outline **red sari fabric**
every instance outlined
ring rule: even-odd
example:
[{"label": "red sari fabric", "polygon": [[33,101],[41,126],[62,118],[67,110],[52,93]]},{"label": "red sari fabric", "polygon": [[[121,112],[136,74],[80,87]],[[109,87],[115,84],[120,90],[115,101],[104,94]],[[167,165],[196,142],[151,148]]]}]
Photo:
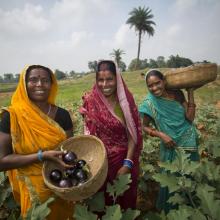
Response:
[{"label": "red sari fabric", "polygon": [[[112,183],[116,176],[117,172],[123,165],[123,160],[126,158],[128,146],[128,130],[127,126],[122,123],[103,101],[103,97],[100,97],[100,92],[96,85],[95,85],[90,93],[86,94],[83,98],[83,107],[81,108],[81,112],[84,117],[85,126],[89,134],[96,136],[102,140],[106,148],[108,159],[108,173],[106,181],[102,188],[99,190],[105,192],[107,183],[108,182]],[[134,163],[131,173],[132,182],[129,189],[117,201],[123,209],[132,208],[136,208],[137,190],[138,179],[139,171],[139,158],[140,152],[142,148],[142,134],[140,121],[138,111],[135,103],[133,97],[123,82],[123,85],[126,96],[127,101],[129,105],[130,114],[132,118],[132,122],[134,125],[136,133],[136,147],[133,159]],[[106,205],[112,205],[113,203],[112,198],[109,197],[107,193],[105,193]],[[121,107],[123,112],[123,107],[119,101]]]}]

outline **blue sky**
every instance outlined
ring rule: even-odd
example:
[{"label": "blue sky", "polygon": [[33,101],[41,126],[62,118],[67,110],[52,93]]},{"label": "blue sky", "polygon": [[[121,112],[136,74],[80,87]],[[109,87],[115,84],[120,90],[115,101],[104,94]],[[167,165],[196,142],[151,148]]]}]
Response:
[{"label": "blue sky", "polygon": [[120,49],[124,50],[123,61],[128,65],[132,59],[136,57],[137,51],[137,36],[134,30],[129,28],[126,22],[129,13],[134,7],[143,6],[151,8],[154,19],[156,24],[154,37],[150,37],[146,34],[143,38],[140,59],[155,59],[159,56],[163,56],[167,59],[171,55],[178,55],[192,59],[194,61],[208,60],[220,64],[220,30],[219,26],[220,14],[220,1],[216,0],[58,0],[0,0],[0,74],[7,73],[19,73],[26,64],[41,64],[49,67],[52,69],[58,69],[68,72],[72,70],[80,72],[88,70],[88,61],[111,58],[109,54],[115,49]]}]

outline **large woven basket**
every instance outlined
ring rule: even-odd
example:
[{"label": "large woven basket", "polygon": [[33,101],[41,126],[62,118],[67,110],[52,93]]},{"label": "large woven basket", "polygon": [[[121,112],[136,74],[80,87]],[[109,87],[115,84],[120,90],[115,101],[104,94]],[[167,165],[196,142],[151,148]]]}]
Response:
[{"label": "large woven basket", "polygon": [[166,72],[165,73],[166,82],[166,87],[172,89],[180,89],[187,88],[200,87],[210,82],[215,80],[217,77],[217,65],[212,63],[208,64],[196,64],[188,67],[172,69]]},{"label": "large woven basket", "polygon": [[62,198],[66,200],[75,201],[80,201],[89,197],[96,193],[103,184],[106,178],[107,174],[108,167],[106,150],[102,141],[96,137],[91,135],[81,135],[74,137],[70,138],[59,144],[58,149],[62,146],[63,150],[71,150],[77,155],[78,159],[82,159],[86,161],[89,167],[90,173],[89,179],[81,185],[68,188],[61,188],[54,185],[50,180],[49,175],[51,171],[55,168],[63,169],[61,166],[54,162],[50,161],[44,162],[43,171],[42,171],[45,184],[56,194]]}]

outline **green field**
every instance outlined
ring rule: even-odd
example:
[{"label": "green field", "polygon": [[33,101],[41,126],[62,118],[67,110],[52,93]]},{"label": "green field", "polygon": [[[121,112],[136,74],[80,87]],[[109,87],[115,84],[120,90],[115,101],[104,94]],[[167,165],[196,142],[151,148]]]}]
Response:
[{"label": "green field", "polygon": [[[74,103],[80,101],[82,96],[85,92],[90,90],[95,81],[95,74],[88,74],[81,78],[76,80],[72,80],[66,79],[68,80],[59,81],[59,86],[58,95],[56,101],[57,105],[66,106],[70,106]],[[122,74],[125,81],[129,89],[133,94],[137,103],[140,103],[146,95],[147,91],[145,83],[144,78],[140,73],[144,71],[137,71],[133,72],[125,72]],[[206,103],[210,103],[215,104],[220,100],[220,81],[219,76],[216,81],[208,84],[202,87],[195,91],[196,102],[200,104]],[[0,107],[9,105],[12,92],[0,92]],[[0,88],[15,88],[17,84],[0,84]]]},{"label": "green field", "polygon": [[[200,195],[201,175],[204,186],[211,187],[204,190],[204,196],[201,203],[197,196],[194,200],[198,203],[192,203],[198,205],[193,209],[193,213],[198,213],[201,209],[205,214],[206,204],[210,204],[214,209],[210,215],[214,216],[219,206],[219,201],[214,199],[214,195],[213,191],[207,191],[214,188],[216,196],[219,196],[219,181],[219,166],[211,162],[217,160],[217,154],[219,156],[219,132],[220,126],[218,128],[220,108],[220,74],[217,80],[202,87],[195,91],[195,96],[197,108],[195,123],[197,125],[199,137],[199,153],[203,152],[204,149],[207,150],[208,159],[201,159],[202,163],[199,163],[200,171],[197,172],[197,166],[189,162],[186,155],[182,156],[178,159],[182,163],[175,163],[172,169],[176,170],[177,167],[182,176],[176,179],[176,174],[172,172],[174,176],[164,177],[160,177],[160,184],[166,183],[173,188],[177,186],[178,192],[182,195],[186,195],[186,189],[192,199],[196,192],[191,193],[191,184],[188,188],[180,184],[183,178],[186,183],[190,182],[194,188],[197,187],[196,195]],[[152,177],[154,175],[158,175],[159,145],[158,139],[144,136],[143,149],[140,158],[140,170],[137,207],[141,214],[139,219],[166,219],[164,218],[159,218],[157,212],[155,213],[155,207],[158,190],[158,185]],[[59,89],[56,104],[69,110],[73,123],[75,136],[83,134],[83,120],[78,110],[81,98],[83,94],[91,89],[95,81],[95,76],[94,72],[76,80],[68,80],[59,81]],[[129,89],[133,94],[138,105],[146,97],[147,90],[144,78],[141,74],[144,71],[136,71],[134,72],[127,72],[123,73],[123,77]],[[0,92],[0,106],[7,106],[10,102],[12,92]],[[186,209],[187,205],[183,203],[180,207],[178,212],[176,210],[172,211],[176,213],[172,219],[187,219],[187,217],[180,218],[180,212],[182,216],[182,210],[187,213]],[[7,191],[11,198],[10,188],[8,184],[1,187],[0,198],[4,198],[1,194]],[[82,213],[82,216],[89,212],[82,211],[81,204],[75,207],[76,213]],[[190,181],[185,176],[189,176],[188,169],[193,173],[193,178],[189,177]],[[14,212],[15,208],[11,208],[6,212]],[[3,205],[7,203],[7,199],[3,199]],[[16,87],[16,84],[11,84],[10,88]],[[144,217],[152,211],[149,218]],[[95,200],[97,204],[101,204],[99,200]],[[0,89],[5,86],[0,84]],[[209,151],[216,153],[212,155]],[[91,219],[85,217],[80,219]],[[0,212],[2,207],[5,207],[0,205]],[[157,217],[151,217],[155,214]],[[217,218],[209,218],[212,219],[219,219]],[[180,201],[184,201],[185,198]],[[109,206],[111,209],[113,206]]]}]

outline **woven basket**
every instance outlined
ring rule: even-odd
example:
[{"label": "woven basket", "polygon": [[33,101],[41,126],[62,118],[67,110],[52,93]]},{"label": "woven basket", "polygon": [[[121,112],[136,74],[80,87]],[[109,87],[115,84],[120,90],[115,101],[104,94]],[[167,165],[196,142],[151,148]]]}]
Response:
[{"label": "woven basket", "polygon": [[187,88],[200,87],[209,82],[214,81],[217,77],[217,65],[215,64],[196,64],[191,66],[183,68],[178,68],[170,70],[166,72],[165,71],[166,86],[167,88],[174,89],[180,89]]},{"label": "woven basket", "polygon": [[44,162],[42,172],[45,184],[57,195],[66,200],[75,201],[80,201],[89,197],[96,193],[103,184],[106,178],[107,174],[108,167],[106,150],[102,141],[94,136],[90,135],[82,135],[70,138],[64,141],[59,144],[58,149],[62,146],[63,150],[71,150],[77,155],[78,159],[82,159],[86,161],[89,167],[90,173],[89,177],[87,181],[81,185],[68,188],[61,188],[54,185],[50,180],[49,175],[52,170],[56,168],[63,170],[64,168],[60,165],[52,161],[48,161]]}]

